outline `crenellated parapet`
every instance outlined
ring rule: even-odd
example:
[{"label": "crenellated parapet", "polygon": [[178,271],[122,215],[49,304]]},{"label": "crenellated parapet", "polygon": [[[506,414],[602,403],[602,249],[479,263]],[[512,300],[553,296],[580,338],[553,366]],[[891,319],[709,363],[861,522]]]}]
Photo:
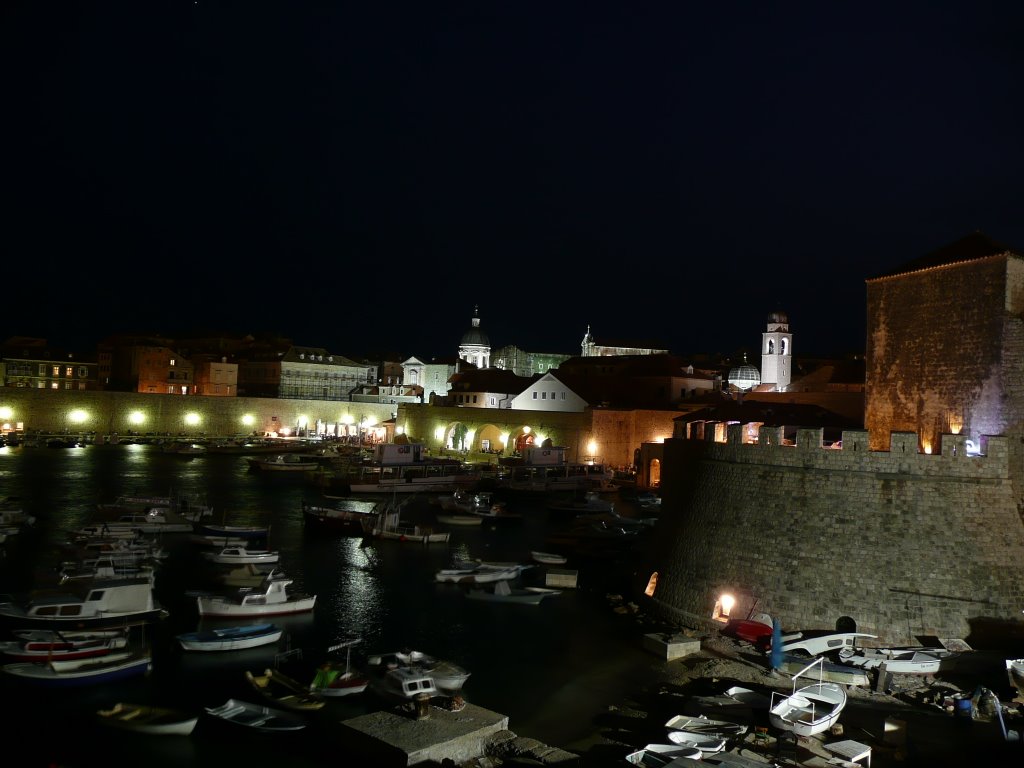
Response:
[{"label": "crenellated parapet", "polygon": [[857,471],[884,474],[908,474],[979,479],[1006,479],[1009,471],[1009,445],[1006,436],[984,436],[978,452],[964,435],[941,434],[939,450],[929,453],[920,449],[921,441],[917,434],[910,432],[895,432],[890,435],[890,445],[887,451],[871,450],[867,430],[845,430],[839,445],[825,445],[822,428],[797,428],[795,441],[786,441],[783,436],[792,431],[780,426],[759,428],[756,442],[744,442],[749,433],[746,425],[729,423],[725,442],[699,439],[706,447],[708,457],[740,464],[751,463],[782,467],[789,466],[833,472]]}]

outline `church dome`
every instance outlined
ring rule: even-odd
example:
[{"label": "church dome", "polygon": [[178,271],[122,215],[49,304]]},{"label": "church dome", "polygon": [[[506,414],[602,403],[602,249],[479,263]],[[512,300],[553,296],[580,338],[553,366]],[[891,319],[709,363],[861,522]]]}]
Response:
[{"label": "church dome", "polygon": [[478,327],[472,327],[462,336],[461,343],[462,346],[490,346],[489,337]]},{"label": "church dome", "polygon": [[742,391],[748,391],[760,385],[761,381],[760,373],[757,368],[747,363],[744,355],[744,363],[731,369],[728,374],[727,380],[728,384]]},{"label": "church dome", "polygon": [[781,311],[774,311],[769,314],[767,322],[771,324],[788,324],[788,317],[786,313]]},{"label": "church dome", "polygon": [[471,328],[462,336],[460,347],[490,347],[490,342],[488,336],[480,329],[480,321],[478,307],[475,307]]}]

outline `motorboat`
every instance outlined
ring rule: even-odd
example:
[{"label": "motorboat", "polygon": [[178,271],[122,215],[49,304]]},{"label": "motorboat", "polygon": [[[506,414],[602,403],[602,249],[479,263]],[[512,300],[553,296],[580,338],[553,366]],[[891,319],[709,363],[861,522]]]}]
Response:
[{"label": "motorboat", "polygon": [[214,563],[223,564],[260,563],[278,563],[280,556],[280,551],[250,549],[244,546],[229,546],[213,552],[201,552],[202,557]]},{"label": "motorboat", "polygon": [[839,661],[844,664],[865,669],[878,669],[884,665],[886,671],[899,674],[917,674],[928,675],[938,673],[944,664],[948,667],[960,654],[941,647],[914,647],[880,648],[864,647],[844,647],[839,652]]},{"label": "motorboat", "polygon": [[339,661],[330,659],[319,667],[310,686],[310,691],[320,696],[329,698],[347,696],[362,693],[368,686],[370,682],[368,677],[353,669],[351,663],[351,647],[362,640],[354,639],[336,644],[328,648],[328,654],[345,648],[346,654],[343,668]]},{"label": "motorboat", "polygon": [[517,565],[505,567],[490,567],[483,564],[467,565],[467,567],[445,568],[436,572],[435,577],[438,582],[443,582],[461,584],[477,584],[492,583],[504,580],[513,580],[519,577],[522,569]]},{"label": "motorboat", "polygon": [[43,629],[18,631],[19,640],[0,643],[0,650],[9,660],[22,661],[47,662],[60,659],[71,660],[102,656],[124,649],[128,646],[127,630],[64,632]]},{"label": "motorboat", "polygon": [[407,652],[396,652],[394,655],[401,664],[419,670],[428,674],[433,678],[436,688],[442,693],[452,695],[460,692],[471,673],[453,662],[439,659],[419,651],[409,651]]},{"label": "motorboat", "polygon": [[152,669],[152,657],[149,652],[141,653],[122,651],[101,656],[72,660],[53,660],[45,664],[34,662],[22,662],[4,665],[1,671],[21,680],[45,687],[69,687],[110,682],[145,675]]},{"label": "motorboat", "polygon": [[98,722],[120,729],[138,733],[154,735],[190,735],[198,724],[199,715],[173,708],[135,703],[117,702],[110,708],[97,710]]},{"label": "motorboat", "polygon": [[164,611],[154,597],[152,581],[148,578],[126,578],[122,579],[92,579],[87,581],[81,593],[36,591],[25,603],[9,602],[0,603],[0,618],[9,625],[26,628],[73,629],[88,629],[122,627],[128,624],[152,621],[164,615]]},{"label": "motorboat", "polygon": [[317,596],[288,591],[288,586],[293,583],[293,579],[275,577],[271,575],[257,588],[240,588],[234,595],[200,595],[196,598],[200,616],[233,618],[238,617],[269,616],[306,612],[314,609]]}]

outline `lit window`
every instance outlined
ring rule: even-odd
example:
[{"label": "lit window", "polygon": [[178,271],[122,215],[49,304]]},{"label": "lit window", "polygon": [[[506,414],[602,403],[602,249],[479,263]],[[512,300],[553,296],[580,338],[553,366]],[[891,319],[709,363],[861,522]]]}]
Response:
[{"label": "lit window", "polygon": [[73,376],[73,367],[69,366],[65,368],[65,376],[69,378]]}]

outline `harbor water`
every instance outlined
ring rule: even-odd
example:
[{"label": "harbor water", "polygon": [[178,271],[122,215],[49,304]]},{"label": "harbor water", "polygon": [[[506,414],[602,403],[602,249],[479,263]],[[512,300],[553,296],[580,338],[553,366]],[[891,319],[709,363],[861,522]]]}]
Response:
[{"label": "harbor water", "polygon": [[[0,690],[7,699],[12,750],[29,756],[23,765],[91,765],[113,762],[151,765],[223,765],[227,761],[257,765],[335,765],[344,758],[330,736],[338,721],[359,714],[375,703],[367,694],[328,701],[300,738],[242,739],[202,717],[192,737],[150,737],[112,731],[96,723],[95,711],[121,700],[166,705],[198,712],[232,697],[259,700],[243,676],[282,663],[311,676],[333,643],[360,637],[354,657],[412,648],[456,663],[471,672],[461,694],[472,703],[509,716],[509,730],[564,749],[597,729],[594,721],[612,704],[657,675],[658,661],[642,649],[642,632],[627,611],[615,611],[619,596],[627,601],[633,557],[571,559],[563,568],[577,570],[577,586],[532,607],[466,600],[463,585],[438,583],[433,574],[457,560],[528,562],[530,550],[543,550],[549,534],[565,523],[549,516],[543,497],[509,497],[508,504],[524,518],[514,525],[452,526],[449,543],[428,545],[312,534],[303,527],[302,503],[333,504],[305,474],[252,472],[245,456],[225,455],[175,456],[154,445],[96,446],[81,448],[0,447],[0,496],[17,497],[38,522],[31,528],[8,538],[0,565],[0,591],[17,597],[53,578],[60,545],[72,531],[97,518],[97,505],[123,495],[169,495],[201,499],[214,508],[211,522],[233,525],[270,525],[266,548],[281,551],[280,568],[293,582],[291,589],[318,596],[313,614],[272,618],[286,630],[280,645],[221,653],[183,652],[174,635],[219,624],[198,618],[195,595],[218,590],[208,566],[187,534],[165,534],[161,542],[169,554],[157,570],[156,594],[168,617],[144,629],[153,651],[152,672],[143,678],[115,683],[43,691],[0,674]],[[436,508],[426,496],[411,499],[405,514],[429,523]],[[523,579],[540,580],[547,565],[526,570]],[[348,500],[368,505],[380,499],[366,496]],[[616,499],[617,508],[630,515],[627,501]]]}]

